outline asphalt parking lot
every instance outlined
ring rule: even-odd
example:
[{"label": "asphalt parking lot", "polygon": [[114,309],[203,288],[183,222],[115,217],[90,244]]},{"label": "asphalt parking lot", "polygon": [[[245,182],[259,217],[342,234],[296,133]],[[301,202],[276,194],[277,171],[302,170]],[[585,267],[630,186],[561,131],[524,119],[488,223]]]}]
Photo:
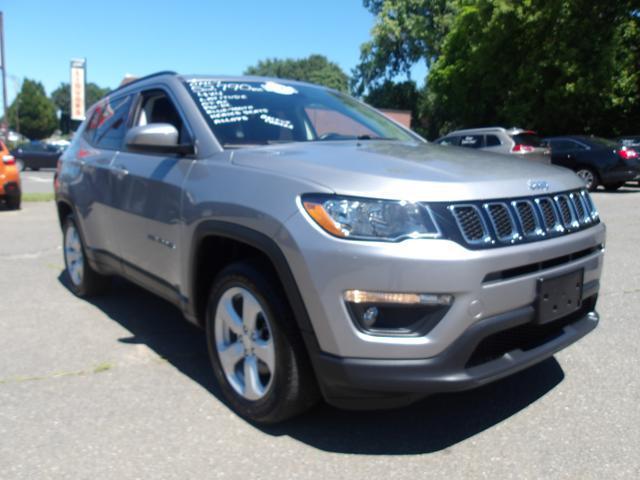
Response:
[{"label": "asphalt parking lot", "polygon": [[640,187],[627,187],[616,193],[595,193],[594,198],[608,227],[608,242],[599,307],[602,319],[596,331],[550,360],[515,376],[471,392],[433,397],[408,408],[387,412],[347,413],[322,405],[303,416],[278,427],[259,429],[235,416],[224,404],[209,369],[202,333],[182,320],[178,311],[165,302],[123,281],[116,281],[110,294],[90,302],[76,299],[64,285],[61,240],[53,203],[26,203],[20,212],[0,211],[0,479],[91,478],[279,478],[395,478],[640,478],[640,330],[638,323],[640,296]]},{"label": "asphalt parking lot", "polygon": [[53,193],[53,176],[55,172],[55,169],[42,169],[37,171],[26,170],[21,173],[21,180],[23,193]]}]

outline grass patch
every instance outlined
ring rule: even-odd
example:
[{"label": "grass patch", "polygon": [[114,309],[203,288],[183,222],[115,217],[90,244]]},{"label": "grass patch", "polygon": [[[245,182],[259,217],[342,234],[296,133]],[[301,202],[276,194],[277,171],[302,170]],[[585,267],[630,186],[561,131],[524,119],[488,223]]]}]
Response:
[{"label": "grass patch", "polygon": [[112,367],[113,366],[109,363],[105,363],[102,363],[96,366],[93,371],[94,373],[98,373],[106,371],[111,369]]},{"label": "grass patch", "polygon": [[22,193],[22,202],[46,202],[54,200],[55,196],[53,192],[46,193]]}]

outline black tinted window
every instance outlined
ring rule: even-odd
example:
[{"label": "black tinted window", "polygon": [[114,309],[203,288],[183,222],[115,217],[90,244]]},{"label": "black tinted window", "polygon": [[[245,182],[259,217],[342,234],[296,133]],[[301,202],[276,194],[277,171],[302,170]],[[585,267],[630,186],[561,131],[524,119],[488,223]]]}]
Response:
[{"label": "black tinted window", "polygon": [[481,148],[483,145],[483,135],[463,135],[460,140],[460,146],[470,148]]},{"label": "black tinted window", "polygon": [[182,144],[192,143],[192,139],[186,126],[173,102],[163,90],[151,90],[143,92],[141,104],[136,116],[135,125],[140,126],[156,123],[167,123],[173,125],[179,133],[178,142]]},{"label": "black tinted window", "polygon": [[499,139],[496,135],[486,135],[486,147],[492,147],[501,145],[501,141]]},{"label": "black tinted window", "polygon": [[452,136],[451,136],[440,139],[437,143],[441,145],[458,145],[460,137]]},{"label": "black tinted window", "polygon": [[121,147],[127,126],[127,121],[132,99],[131,95],[113,99],[108,97],[98,104],[86,130],[85,133],[92,142],[101,148],[116,150]]},{"label": "black tinted window", "polygon": [[553,153],[554,152],[566,151],[573,150],[579,150],[584,149],[584,147],[571,140],[553,140],[550,142]]},{"label": "black tinted window", "polygon": [[533,133],[527,132],[513,135],[513,139],[516,144],[534,147],[542,147],[544,146],[543,142],[539,136]]}]

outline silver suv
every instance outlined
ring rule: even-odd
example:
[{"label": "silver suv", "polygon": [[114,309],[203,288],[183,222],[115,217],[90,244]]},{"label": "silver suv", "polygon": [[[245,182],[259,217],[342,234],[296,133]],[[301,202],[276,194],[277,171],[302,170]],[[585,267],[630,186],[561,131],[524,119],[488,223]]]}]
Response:
[{"label": "silver suv", "polygon": [[431,145],[373,109],[339,92],[304,83],[252,77],[182,76],[167,72],[143,78],[120,88],[91,108],[60,163],[55,178],[57,207],[64,240],[64,257],[70,288],[80,297],[96,294],[108,285],[108,276],[120,275],[176,304],[188,320],[205,328],[214,373],[230,405],[242,416],[258,423],[275,423],[307,409],[321,397],[335,406],[357,409],[402,406],[433,393],[470,389],[520,371],[554,354],[597,327],[596,307],[606,230],[580,178],[566,169],[473,151]]},{"label": "silver suv", "polygon": [[508,129],[501,127],[486,127],[452,131],[434,142],[443,145],[450,145],[476,149],[480,149],[497,153],[521,155],[527,159],[537,161],[541,163],[551,163],[549,146],[533,131],[515,127]]}]

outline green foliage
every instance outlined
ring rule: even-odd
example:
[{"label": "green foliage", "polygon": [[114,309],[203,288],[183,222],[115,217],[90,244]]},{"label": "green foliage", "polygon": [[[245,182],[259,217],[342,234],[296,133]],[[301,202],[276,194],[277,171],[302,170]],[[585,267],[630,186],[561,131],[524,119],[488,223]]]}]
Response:
[{"label": "green foliage", "polygon": [[17,129],[18,122],[20,133],[32,139],[40,139],[48,137],[56,128],[58,123],[57,121],[54,103],[46,96],[43,85],[39,82],[28,79],[24,79],[21,90],[8,109],[8,117],[10,128]]},{"label": "green foliage", "polygon": [[[60,121],[60,128],[63,133],[68,133],[71,127],[70,112],[71,98],[70,87],[69,83],[62,82],[51,94],[51,99],[54,103],[57,109],[61,112]],[[86,107],[88,108],[106,95],[112,90],[100,87],[94,83],[87,83],[85,89],[85,97]]]},{"label": "green foliage", "polygon": [[259,61],[257,65],[249,67],[245,71],[245,75],[267,76],[308,82],[323,85],[344,92],[348,92],[349,81],[348,77],[337,64],[331,62],[324,56],[315,54],[303,59],[270,59]]},{"label": "green foliage", "polygon": [[[70,111],[70,87],[69,83],[61,83],[59,87],[51,93],[51,98],[58,110],[69,115]],[[86,84],[85,91],[85,97],[86,107],[88,108],[105,96],[111,91],[109,88],[103,88],[91,82]]]},{"label": "green foliage", "polygon": [[370,89],[364,98],[365,102],[377,108],[382,108],[406,110],[411,111],[413,121],[417,118],[420,94],[414,81],[407,81],[396,83],[390,80],[386,80],[381,84]]},{"label": "green foliage", "polygon": [[[377,17],[371,42],[363,46],[361,61],[355,72],[355,83],[361,90],[390,76],[405,72],[418,60],[425,60],[430,67],[425,90],[421,96],[420,115],[429,121],[430,137],[454,128],[494,124],[518,125],[539,130],[543,134],[577,133],[581,132],[614,135],[636,131],[640,124],[640,53],[639,0],[596,2],[589,0],[455,0],[443,3],[430,0],[365,0],[365,4]],[[421,16],[426,31],[416,31]]]}]

